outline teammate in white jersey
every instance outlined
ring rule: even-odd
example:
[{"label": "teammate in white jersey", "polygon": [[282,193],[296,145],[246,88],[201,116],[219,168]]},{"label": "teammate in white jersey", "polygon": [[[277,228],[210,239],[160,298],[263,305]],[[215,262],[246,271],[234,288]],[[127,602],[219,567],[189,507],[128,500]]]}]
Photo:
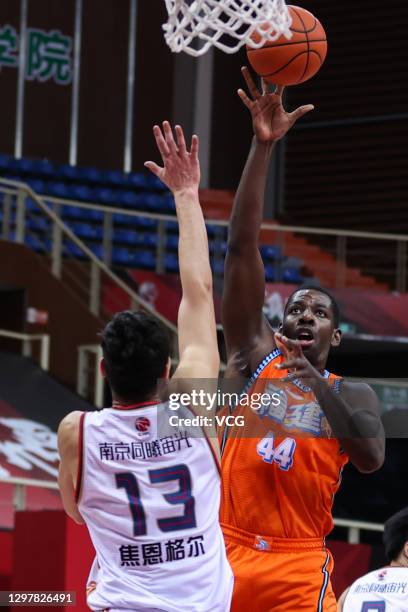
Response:
[{"label": "teammate in white jersey", "polygon": [[[220,497],[220,480],[218,459],[202,431],[179,425],[195,415],[182,405],[177,412],[169,403],[159,401],[157,379],[168,377],[170,365],[168,336],[162,325],[153,317],[143,312],[125,312],[116,314],[102,333],[103,360],[101,366],[112,390],[113,407],[90,413],[72,412],[61,422],[58,433],[61,460],[59,476],[60,489],[66,512],[77,522],[87,524],[97,554],[87,584],[87,601],[91,610],[187,612],[227,612],[230,607],[233,579],[218,521]],[[164,163],[163,169],[149,161],[145,165],[173,191],[179,225],[179,265],[183,293],[178,316],[179,348],[180,362],[171,382],[186,390],[187,379],[217,379],[219,363],[207,236],[198,196],[200,173],[197,137],[193,136],[191,150],[187,150],[182,129],[176,125],[176,142],[169,122],[164,122],[163,131],[156,125],[153,132]]]},{"label": "teammate in white jersey", "polygon": [[389,518],[385,525],[383,540],[385,547],[385,552],[390,565],[369,573],[355,581],[341,596],[338,603],[338,612],[408,612],[408,507]]}]

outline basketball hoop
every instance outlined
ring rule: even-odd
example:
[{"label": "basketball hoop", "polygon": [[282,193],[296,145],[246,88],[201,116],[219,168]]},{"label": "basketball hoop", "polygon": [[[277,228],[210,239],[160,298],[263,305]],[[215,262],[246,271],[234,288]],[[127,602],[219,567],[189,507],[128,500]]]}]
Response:
[{"label": "basketball hoop", "polygon": [[[163,26],[166,41],[172,52],[179,52],[183,51],[196,57],[204,54],[212,45],[229,54],[237,52],[240,47],[247,44],[254,48],[260,48],[268,41],[274,41],[283,34],[288,40],[291,36],[290,28],[291,18],[284,0],[165,0],[169,20]],[[257,31],[257,43],[250,38],[254,31]],[[223,35],[229,35],[222,39]]]}]

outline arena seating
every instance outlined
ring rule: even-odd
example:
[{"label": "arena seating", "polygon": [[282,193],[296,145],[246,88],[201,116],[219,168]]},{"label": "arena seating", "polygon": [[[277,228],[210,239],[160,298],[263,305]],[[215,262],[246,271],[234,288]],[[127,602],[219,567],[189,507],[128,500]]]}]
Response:
[{"label": "arena seating", "polygon": [[[113,206],[150,213],[175,214],[173,196],[158,178],[150,174],[126,173],[116,170],[103,171],[96,168],[75,167],[66,164],[56,165],[47,160],[18,159],[0,153],[0,171],[7,178],[25,182],[37,193],[55,198]],[[156,269],[157,231],[157,221],[146,217],[132,217],[119,213],[113,213],[114,226],[112,250],[112,264],[116,266],[135,267],[151,270]],[[103,214],[100,210],[82,209],[74,205],[64,204],[61,210],[62,219],[78,237],[83,240],[96,256],[103,258]],[[285,258],[278,245],[264,245],[260,250],[265,263],[266,277],[267,282],[281,281],[291,283],[300,283],[304,280],[303,263],[299,258]],[[50,221],[35,214],[38,209],[34,201],[28,199],[27,206],[31,214],[27,218],[26,245],[38,252],[44,252],[50,250]],[[223,262],[227,247],[226,227],[207,225],[213,272],[217,276],[223,276]],[[177,247],[178,243],[178,227],[176,222],[167,221],[166,226],[166,239],[165,272],[178,273]],[[81,258],[80,250],[74,244],[66,244],[69,255]]]}]

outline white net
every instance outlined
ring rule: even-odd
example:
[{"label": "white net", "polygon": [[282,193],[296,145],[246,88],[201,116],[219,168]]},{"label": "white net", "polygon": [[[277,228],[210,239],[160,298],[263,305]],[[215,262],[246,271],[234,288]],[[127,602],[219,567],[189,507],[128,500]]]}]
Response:
[{"label": "white net", "polygon": [[[165,0],[169,16],[168,21],[163,27],[167,44],[173,52],[184,51],[191,55],[196,56],[204,54],[211,46],[215,46],[227,53],[234,53],[242,46],[247,43],[256,49],[262,46],[268,41],[275,40],[283,34],[289,39],[291,35],[290,29],[291,19],[289,12],[284,0]],[[260,37],[258,42],[254,42],[250,37],[256,30]]]}]

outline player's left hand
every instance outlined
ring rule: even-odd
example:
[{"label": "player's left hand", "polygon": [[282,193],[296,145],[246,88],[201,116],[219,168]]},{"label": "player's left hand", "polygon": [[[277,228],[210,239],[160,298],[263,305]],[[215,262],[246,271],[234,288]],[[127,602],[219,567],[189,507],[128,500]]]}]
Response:
[{"label": "player's left hand", "polygon": [[289,375],[283,379],[286,383],[297,378],[312,388],[316,385],[325,381],[324,377],[312,365],[303,353],[300,341],[290,339],[279,333],[275,333],[275,338],[276,344],[284,357],[284,361],[280,364],[275,366],[278,370],[288,370]]}]

